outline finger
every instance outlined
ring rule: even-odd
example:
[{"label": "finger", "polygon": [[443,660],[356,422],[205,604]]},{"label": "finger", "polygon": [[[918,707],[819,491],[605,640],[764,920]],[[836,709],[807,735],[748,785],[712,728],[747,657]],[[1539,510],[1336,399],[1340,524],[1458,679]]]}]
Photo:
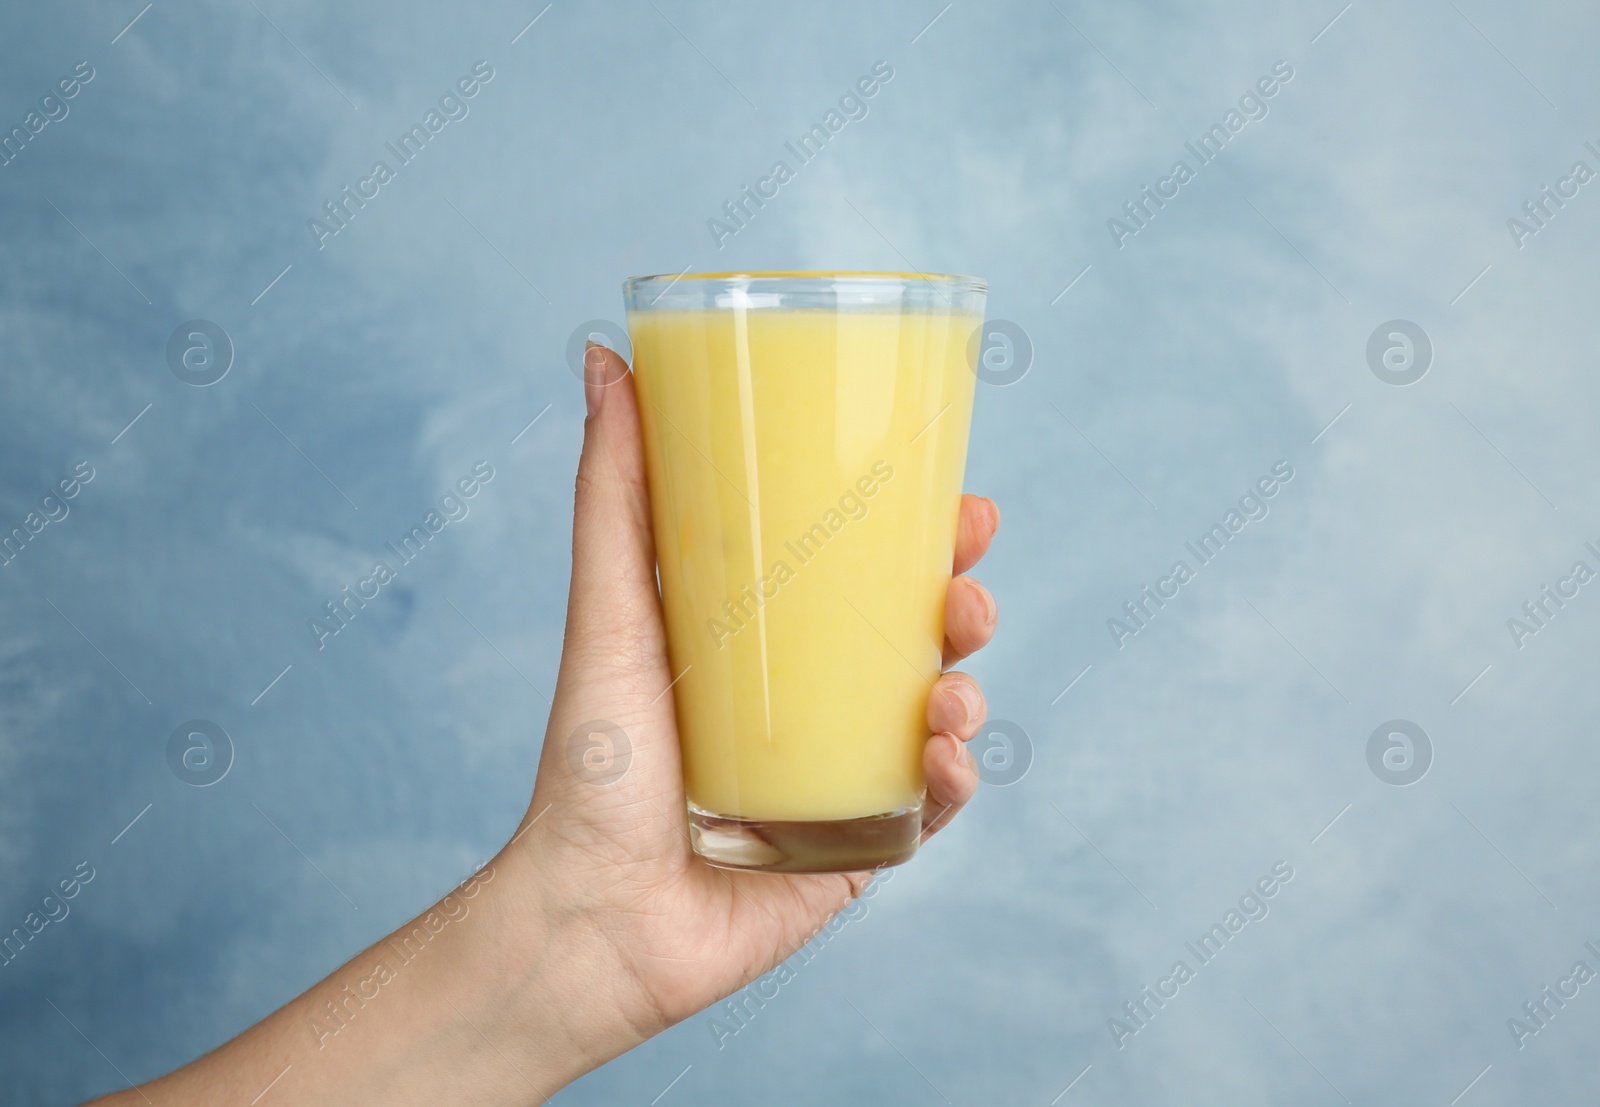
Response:
[{"label": "finger", "polygon": [[[575,487],[571,583],[560,665],[532,803],[517,837],[539,822],[534,848],[546,834],[584,849],[608,849],[634,857],[677,853],[687,848],[678,747],[671,730],[649,711],[670,681],[657,588],[645,462],[633,376],[619,354],[591,343],[584,357],[584,383],[587,411]],[[621,777],[593,775],[616,767],[621,757]],[[643,810],[661,817],[636,817]]]},{"label": "finger", "polygon": [[961,500],[957,535],[955,546],[953,573],[959,574],[967,572],[982,558],[988,548],[1000,522],[998,506],[990,498],[965,493]]},{"label": "finger", "polygon": [[943,652],[945,665],[954,664],[989,643],[995,633],[998,615],[996,603],[991,593],[972,577],[958,576],[953,578],[947,592],[945,608],[945,626],[946,634]]},{"label": "finger", "polygon": [[613,351],[592,344],[585,354],[585,391],[589,410],[576,480],[571,585],[559,683],[581,699],[585,689],[604,685],[614,696],[601,712],[614,710],[616,693],[646,692],[645,699],[659,692],[660,623],[645,465],[633,379],[624,360]]},{"label": "finger", "polygon": [[964,673],[950,672],[939,677],[928,699],[927,719],[930,730],[934,733],[949,732],[962,741],[970,740],[977,732],[986,715],[986,701],[975,679]]},{"label": "finger", "polygon": [[923,758],[927,787],[927,797],[924,805],[922,842],[944,827],[972,797],[979,783],[977,767],[968,747],[953,734],[941,733],[933,736],[925,745]]}]

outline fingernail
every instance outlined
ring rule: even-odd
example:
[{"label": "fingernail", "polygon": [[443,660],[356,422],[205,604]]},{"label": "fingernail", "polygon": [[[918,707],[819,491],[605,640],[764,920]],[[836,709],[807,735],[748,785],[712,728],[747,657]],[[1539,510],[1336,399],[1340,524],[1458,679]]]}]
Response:
[{"label": "fingernail", "polygon": [[971,724],[977,721],[981,708],[980,696],[976,688],[964,683],[955,683],[948,688],[946,693],[963,715],[965,723]]},{"label": "fingernail", "polygon": [[982,584],[976,584],[985,605],[986,617],[986,625],[996,625],[998,615],[997,604],[992,594]]},{"label": "fingernail", "polygon": [[586,346],[584,361],[584,380],[587,415],[591,419],[597,414],[605,393],[605,349],[590,340]]},{"label": "fingernail", "polygon": [[975,767],[975,761],[969,745],[958,740],[957,744],[958,748],[957,759],[958,764],[964,767],[970,768]]}]

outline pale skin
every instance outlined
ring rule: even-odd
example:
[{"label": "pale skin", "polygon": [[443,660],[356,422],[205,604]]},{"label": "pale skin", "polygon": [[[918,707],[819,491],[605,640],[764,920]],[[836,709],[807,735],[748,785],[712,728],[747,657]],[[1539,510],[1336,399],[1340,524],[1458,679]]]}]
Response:
[{"label": "pale skin", "polygon": [[[542,1102],[568,1083],[754,980],[786,959],[864,889],[873,874],[777,875],[732,872],[708,867],[690,852],[678,741],[659,597],[633,378],[616,352],[593,346],[585,357],[588,415],[576,489],[573,568],[560,669],[532,800],[516,834],[478,876],[235,1039],[166,1077],[96,1100],[105,1107],[138,1105],[337,1103],[342,1107],[465,1104],[475,1107],[519,1107]],[[966,573],[986,552],[1000,519],[993,501],[968,494],[962,498],[952,581],[946,596],[944,664],[927,704],[925,839],[948,823],[979,786],[976,766],[965,744],[979,731],[987,706],[975,680],[948,668],[990,641],[998,618],[992,595]],[[574,772],[567,755],[568,735],[594,718],[611,720],[628,734],[632,757],[620,779],[600,785]]]}]

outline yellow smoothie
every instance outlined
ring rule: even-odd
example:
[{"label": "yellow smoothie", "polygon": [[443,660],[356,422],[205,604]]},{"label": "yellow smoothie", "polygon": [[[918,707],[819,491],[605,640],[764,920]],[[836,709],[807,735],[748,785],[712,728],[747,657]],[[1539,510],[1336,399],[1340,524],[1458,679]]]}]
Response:
[{"label": "yellow smoothie", "polygon": [[708,813],[760,820],[841,820],[901,811],[922,801],[926,700],[940,668],[944,598],[950,578],[975,379],[968,363],[968,342],[982,319],[973,313],[759,308],[635,311],[629,317],[667,630],[688,800]]}]

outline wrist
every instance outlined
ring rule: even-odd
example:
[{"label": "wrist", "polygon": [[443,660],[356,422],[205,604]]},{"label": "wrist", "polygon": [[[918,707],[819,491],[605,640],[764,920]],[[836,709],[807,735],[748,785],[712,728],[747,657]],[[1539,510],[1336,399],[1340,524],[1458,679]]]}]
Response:
[{"label": "wrist", "polygon": [[478,887],[485,932],[497,936],[498,949],[480,951],[480,970],[492,976],[491,993],[501,997],[508,1041],[515,1043],[517,1061],[547,1074],[547,1095],[635,1046],[667,1026],[608,935],[597,923],[596,912],[585,906],[585,897],[542,863],[552,845],[535,832],[514,840],[459,890],[464,895]]}]

